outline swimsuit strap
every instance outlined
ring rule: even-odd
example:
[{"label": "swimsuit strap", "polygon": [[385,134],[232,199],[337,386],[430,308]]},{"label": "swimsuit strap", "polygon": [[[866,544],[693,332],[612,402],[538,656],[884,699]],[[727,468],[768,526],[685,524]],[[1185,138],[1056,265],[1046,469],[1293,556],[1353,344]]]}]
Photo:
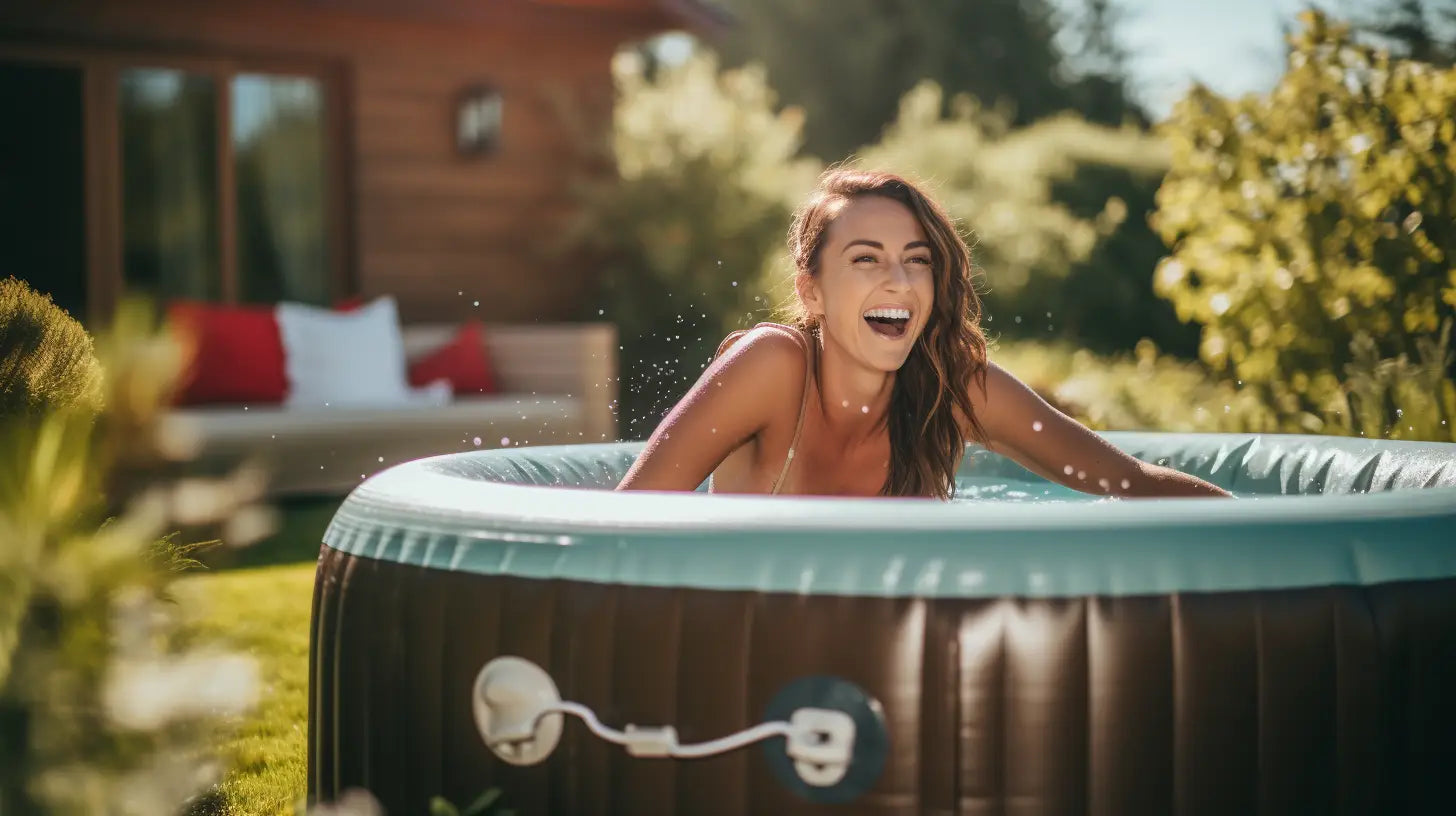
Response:
[{"label": "swimsuit strap", "polygon": [[[813,370],[813,339],[795,328],[793,330],[805,340],[806,360],[806,369],[800,410],[794,433],[783,465],[779,474],[772,484],[770,494],[777,495],[785,477],[788,473],[793,460],[806,415]],[[721,343],[713,356],[714,359],[722,355],[727,348],[749,331],[740,329],[729,333]],[[771,325],[761,323],[757,326]],[[712,477],[710,473],[710,485]]]},{"label": "swimsuit strap", "polygon": [[806,369],[800,409],[794,433],[781,472],[772,484],[771,495],[777,495],[785,477],[788,473],[794,458],[796,449],[802,430],[806,414],[813,371],[813,339],[799,332],[804,337],[806,352]]}]

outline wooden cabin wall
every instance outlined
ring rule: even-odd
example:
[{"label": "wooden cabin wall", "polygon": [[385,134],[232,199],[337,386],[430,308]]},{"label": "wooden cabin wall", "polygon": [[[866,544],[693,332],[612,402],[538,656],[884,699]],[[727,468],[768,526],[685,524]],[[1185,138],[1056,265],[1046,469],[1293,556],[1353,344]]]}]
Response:
[{"label": "wooden cabin wall", "polygon": [[[337,80],[342,124],[335,149],[343,152],[343,227],[352,294],[395,294],[405,321],[456,320],[473,315],[493,322],[578,318],[590,297],[593,269],[550,254],[572,209],[569,185],[587,167],[556,103],[571,99],[590,127],[607,128],[611,98],[610,61],[619,46],[667,28],[667,20],[646,14],[567,9],[520,0],[426,1],[421,5],[358,0],[265,0],[245,3],[214,0],[49,0],[43,3],[4,4],[0,11],[0,43],[33,47],[120,49],[129,52],[285,60],[319,67]],[[456,155],[452,117],[458,93],[475,83],[490,83],[504,93],[504,122],[501,146],[494,155],[471,160]],[[433,16],[420,20],[422,5],[433,9]]]}]

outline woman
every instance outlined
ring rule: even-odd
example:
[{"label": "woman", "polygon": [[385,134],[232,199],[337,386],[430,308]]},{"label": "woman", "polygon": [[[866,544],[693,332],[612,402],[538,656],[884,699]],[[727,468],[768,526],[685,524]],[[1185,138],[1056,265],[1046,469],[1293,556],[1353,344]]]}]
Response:
[{"label": "woman", "polygon": [[942,209],[903,178],[889,174],[840,169],[829,172],[793,221],[788,242],[796,268],[797,313],[792,325],[765,324],[729,335],[700,379],[657,428],[617,489],[693,491],[708,476],[714,492],[949,498],[966,443],[975,441],[1051,480],[1090,493],[1119,496],[1228,496],[1227,492],[1196,477],[1133,459],[1047,403],[1012,375],[988,360],[969,250]]}]

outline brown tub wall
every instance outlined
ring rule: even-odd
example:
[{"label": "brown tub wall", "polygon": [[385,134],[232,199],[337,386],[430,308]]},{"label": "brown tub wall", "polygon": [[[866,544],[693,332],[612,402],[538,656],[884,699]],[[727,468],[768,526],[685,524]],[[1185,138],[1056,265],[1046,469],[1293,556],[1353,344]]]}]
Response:
[{"label": "brown tub wall", "polygon": [[[430,796],[443,795],[462,807],[495,785],[519,815],[552,814],[1081,814],[1432,813],[1456,809],[1445,765],[1456,724],[1456,579],[1366,587],[1065,599],[897,599],[630,587],[456,573],[352,556],[324,547],[319,565],[311,666],[309,800],[330,801],[350,787],[369,787],[392,814],[427,813]],[[814,673],[840,676],[872,692],[885,708],[893,748],[877,786],[854,803],[812,806],[774,780],[758,746],[700,761],[632,759],[569,717],[557,751],[542,765],[519,768],[495,760],[476,733],[469,698],[474,676],[487,660],[506,653],[529,658],[550,672],[565,698],[589,705],[608,726],[673,724],[685,743],[717,738],[759,722],[770,698],[789,682]]]}]

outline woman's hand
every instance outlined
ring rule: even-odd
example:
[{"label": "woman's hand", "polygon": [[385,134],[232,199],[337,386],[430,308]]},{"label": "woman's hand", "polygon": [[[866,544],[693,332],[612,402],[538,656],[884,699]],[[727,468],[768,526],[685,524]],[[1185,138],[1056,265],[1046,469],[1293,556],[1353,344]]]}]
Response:
[{"label": "woman's hand", "polygon": [[1145,463],[1123,452],[1097,434],[1053,407],[1017,378],[989,361],[984,393],[973,392],[970,399],[989,438],[987,449],[1015,460],[1043,478],[1089,493],[1117,496],[1203,497],[1232,495],[1203,479],[1169,468]]}]

